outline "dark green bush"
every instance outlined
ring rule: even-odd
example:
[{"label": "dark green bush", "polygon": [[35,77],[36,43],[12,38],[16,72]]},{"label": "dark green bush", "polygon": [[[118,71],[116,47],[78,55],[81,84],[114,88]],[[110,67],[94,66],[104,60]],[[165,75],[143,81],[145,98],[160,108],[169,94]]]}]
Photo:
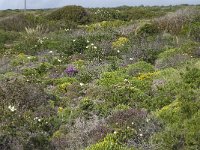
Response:
[{"label": "dark green bush", "polygon": [[83,7],[79,6],[76,6],[72,5],[70,6],[66,6],[62,8],[56,10],[50,14],[48,16],[49,19],[54,20],[63,20],[67,22],[73,22],[79,24],[84,24],[88,22],[89,20],[89,16],[87,12]]},{"label": "dark green bush", "polygon": [[195,87],[199,88],[200,86],[200,69],[194,68],[190,69],[188,69],[188,70],[183,76],[184,81],[189,84],[190,84]]},{"label": "dark green bush", "polygon": [[155,24],[151,23],[144,23],[136,29],[135,34],[138,36],[147,36],[157,34],[159,31]]},{"label": "dark green bush", "polygon": [[192,23],[190,27],[189,26],[190,32],[190,36],[195,40],[199,42],[200,42],[200,22],[196,22]]}]

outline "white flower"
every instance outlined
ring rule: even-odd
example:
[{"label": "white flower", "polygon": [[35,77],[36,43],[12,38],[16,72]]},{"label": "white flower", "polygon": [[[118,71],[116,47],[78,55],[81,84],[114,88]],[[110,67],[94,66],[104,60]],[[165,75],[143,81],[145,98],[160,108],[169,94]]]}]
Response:
[{"label": "white flower", "polygon": [[28,58],[27,56],[27,59],[31,59],[30,55]]},{"label": "white flower", "polygon": [[91,41],[87,40],[87,44],[88,43]]},{"label": "white flower", "polygon": [[90,48],[88,47],[90,46],[86,46],[86,49]]},{"label": "white flower", "polygon": [[129,60],[133,61],[133,58],[129,58]]},{"label": "white flower", "polygon": [[50,54],[54,53],[52,52],[54,51],[49,51]]},{"label": "white flower", "polygon": [[95,47],[94,45],[94,49],[97,49],[96,45]]},{"label": "white flower", "polygon": [[92,44],[91,42],[91,46],[94,46],[93,42]]},{"label": "white flower", "polygon": [[84,84],[85,83],[80,83],[80,86],[83,86]]},{"label": "white flower", "polygon": [[9,105],[8,108],[8,110],[9,108],[11,112],[17,111],[16,110],[15,106],[13,106]]},{"label": "white flower", "polygon": [[121,51],[117,50],[118,53],[121,53],[119,52]]},{"label": "white flower", "polygon": [[128,127],[127,125],[127,129],[130,129],[129,125]]},{"label": "white flower", "polygon": [[62,62],[62,60],[58,59],[58,62]]},{"label": "white flower", "polygon": [[149,122],[151,120],[147,118],[146,121],[147,122]]},{"label": "white flower", "polygon": [[144,136],[142,135],[144,134],[139,134],[140,137]]},{"label": "white flower", "polygon": [[42,120],[41,118],[37,117],[36,117],[33,119],[39,122],[43,121]]},{"label": "white flower", "polygon": [[34,120],[38,120],[40,118],[36,117],[35,116]]},{"label": "white flower", "polygon": [[130,123],[133,125],[134,125],[134,122]]},{"label": "white flower", "polygon": [[115,132],[114,130],[114,134],[117,134],[116,130]]},{"label": "white flower", "polygon": [[73,42],[77,41],[75,40],[74,38]]},{"label": "white flower", "polygon": [[41,39],[40,39],[37,41],[41,44],[43,44],[44,41]]},{"label": "white flower", "polygon": [[124,79],[125,82],[129,81],[127,80],[129,79]]}]

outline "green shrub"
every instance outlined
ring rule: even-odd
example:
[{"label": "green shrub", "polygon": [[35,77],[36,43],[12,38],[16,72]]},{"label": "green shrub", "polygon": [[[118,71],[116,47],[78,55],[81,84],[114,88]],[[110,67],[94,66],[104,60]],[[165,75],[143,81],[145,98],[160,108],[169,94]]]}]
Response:
[{"label": "green shrub", "polygon": [[109,87],[105,89],[105,91],[103,95],[103,99],[105,99],[105,101],[113,107],[114,107],[120,104],[127,105],[131,107],[135,107],[139,108],[143,107],[142,105],[144,102],[149,100],[149,96],[141,90],[131,85],[124,85],[116,84],[118,85],[113,85],[113,86],[109,88]]},{"label": "green shrub", "polygon": [[80,105],[80,109],[86,111],[91,111],[93,109],[94,105],[94,103],[90,100],[86,98],[82,100],[81,99]]},{"label": "green shrub", "polygon": [[85,117],[83,118],[89,119],[91,115],[91,112],[94,108],[94,102],[91,100],[87,98],[85,98],[80,101],[80,106],[79,106],[82,112],[82,115]]},{"label": "green shrub", "polygon": [[104,57],[104,54],[101,48],[96,45],[95,45],[92,43],[90,44],[86,47],[85,53],[86,57],[90,60],[97,60],[95,61],[101,62]]},{"label": "green shrub", "polygon": [[158,59],[156,60],[155,65],[156,68],[161,69],[169,67],[174,67],[180,65],[180,64],[185,62],[186,61],[191,59],[192,58],[189,54],[191,53],[189,49],[188,48],[187,53],[183,53],[185,52],[183,51],[187,49],[183,47],[184,48],[176,49],[178,48],[170,49],[169,49],[163,52],[158,55]]},{"label": "green shrub", "polygon": [[73,52],[76,53],[82,53],[80,54],[84,53],[84,52],[86,48],[89,43],[87,41],[89,40],[86,40],[86,38],[82,36],[81,36],[77,38],[72,41],[71,47],[70,47]]},{"label": "green shrub", "polygon": [[15,57],[11,62],[12,65],[15,66],[24,65],[24,64],[32,62],[37,61],[37,58],[34,56],[24,55],[26,54],[21,53]]},{"label": "green shrub", "polygon": [[185,82],[192,85],[193,86],[197,88],[199,88],[200,86],[200,69],[194,68],[188,70],[187,71],[183,76],[184,82]]},{"label": "green shrub", "polygon": [[141,62],[138,62],[134,64],[129,65],[127,68],[127,74],[131,76],[137,76],[141,74],[141,73],[145,73],[152,72],[154,71],[154,67],[150,64],[143,61],[139,61]]},{"label": "green shrub", "polygon": [[135,33],[135,35],[140,36],[147,36],[157,34],[159,32],[158,29],[155,24],[151,23],[143,23],[143,24],[136,28]]},{"label": "green shrub", "polygon": [[101,76],[101,77],[98,82],[100,85],[107,86],[107,87],[119,84],[120,83],[124,82],[124,80],[126,76],[123,72],[119,71],[115,71],[113,72],[104,72]]},{"label": "green shrub", "polygon": [[189,27],[190,29],[190,33],[189,33],[191,37],[195,40],[199,42],[200,40],[200,22],[196,22],[194,23]]},{"label": "green shrub", "polygon": [[85,28],[90,32],[93,32],[100,29],[103,30],[115,28],[121,26],[125,24],[125,22],[123,21],[117,20],[113,20],[115,21],[104,21],[92,24],[91,24]]},{"label": "green shrub", "polygon": [[40,20],[38,18],[31,14],[26,14],[20,13],[22,14],[18,14],[11,16],[5,18],[0,21],[0,29],[3,29],[7,31],[24,31],[25,29],[25,27],[34,27],[38,24]]},{"label": "green shrub", "polygon": [[131,108],[130,106],[122,104],[118,104],[120,105],[117,105],[114,109],[115,112],[120,111],[127,110]]},{"label": "green shrub", "polygon": [[50,68],[51,69],[53,66],[52,65],[46,62],[42,63],[36,68],[36,69],[39,74],[42,75],[46,74]]},{"label": "green shrub", "polygon": [[20,35],[16,32],[7,31],[1,30],[0,30],[0,44],[6,44],[8,42],[13,42],[13,40],[16,40],[19,36]]},{"label": "green shrub", "polygon": [[199,99],[196,93],[192,92],[188,87],[185,89],[185,93],[181,93],[181,95],[178,100],[174,101],[174,102],[158,111],[158,115],[165,123],[165,129],[160,132],[159,133],[154,135],[153,140],[157,146],[155,146],[159,149],[163,150],[167,148],[172,149],[195,149],[200,146],[199,145],[199,114]]},{"label": "green shrub", "polygon": [[39,74],[35,68],[26,68],[24,69],[23,70],[23,74],[22,72],[23,75],[34,79],[39,77]]},{"label": "green shrub", "polygon": [[108,134],[104,139],[103,141],[95,144],[85,149],[88,150],[134,150],[133,148],[129,148],[124,146],[117,143],[116,139],[117,139],[116,135],[112,134]]},{"label": "green shrub", "polygon": [[58,9],[54,11],[50,14],[48,16],[49,19],[56,20],[63,20],[67,22],[73,22],[79,24],[84,24],[88,22],[89,20],[89,16],[87,12],[84,8],[80,6],[76,6],[72,5],[73,6],[66,6],[62,8]]},{"label": "green shrub", "polygon": [[67,77],[64,77],[56,79],[52,82],[56,85],[59,85],[65,83],[73,83],[77,81],[75,78]]}]

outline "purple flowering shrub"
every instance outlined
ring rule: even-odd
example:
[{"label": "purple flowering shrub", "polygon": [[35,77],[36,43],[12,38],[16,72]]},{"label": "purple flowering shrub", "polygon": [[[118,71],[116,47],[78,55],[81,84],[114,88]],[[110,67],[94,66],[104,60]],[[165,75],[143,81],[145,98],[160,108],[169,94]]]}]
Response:
[{"label": "purple flowering shrub", "polygon": [[76,75],[78,72],[78,70],[73,66],[71,65],[67,67],[65,71],[66,74],[71,77]]}]

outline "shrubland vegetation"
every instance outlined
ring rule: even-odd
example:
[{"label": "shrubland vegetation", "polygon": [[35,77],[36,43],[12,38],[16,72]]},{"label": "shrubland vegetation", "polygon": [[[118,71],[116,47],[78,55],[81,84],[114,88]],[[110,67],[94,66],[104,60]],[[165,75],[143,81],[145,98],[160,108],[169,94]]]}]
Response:
[{"label": "shrubland vegetation", "polygon": [[0,144],[0,149],[5,150],[25,149],[58,150],[66,149],[75,150],[85,149],[90,150],[144,150],[148,149],[155,150],[196,150],[200,148],[200,50],[200,6],[195,6],[179,5],[181,6],[145,7],[129,7],[125,6],[116,8],[85,8],[78,6],[68,6],[54,10],[30,10],[25,13],[19,10],[12,10],[0,11]]}]

